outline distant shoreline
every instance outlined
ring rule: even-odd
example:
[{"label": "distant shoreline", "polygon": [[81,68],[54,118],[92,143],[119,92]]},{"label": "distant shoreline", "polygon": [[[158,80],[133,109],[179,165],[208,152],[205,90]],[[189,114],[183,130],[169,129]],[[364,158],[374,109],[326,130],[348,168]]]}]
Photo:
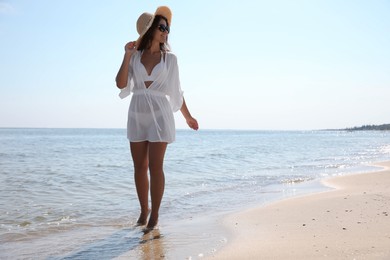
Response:
[{"label": "distant shoreline", "polygon": [[390,129],[390,124],[383,124],[379,125],[365,125],[357,127],[346,128],[342,129],[325,129],[322,131],[389,131]]},{"label": "distant shoreline", "polygon": [[347,128],[344,130],[351,131],[369,131],[373,130],[378,131],[383,131],[390,130],[390,124],[384,124],[380,125],[364,125],[359,127]]}]

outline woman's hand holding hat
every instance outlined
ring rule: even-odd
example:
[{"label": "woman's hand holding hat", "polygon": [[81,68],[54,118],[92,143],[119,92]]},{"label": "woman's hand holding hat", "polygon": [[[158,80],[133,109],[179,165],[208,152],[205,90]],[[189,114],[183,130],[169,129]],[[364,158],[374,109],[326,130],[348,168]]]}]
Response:
[{"label": "woman's hand holding hat", "polygon": [[137,51],[136,46],[136,42],[134,41],[130,41],[132,42],[128,42],[125,46],[125,50],[126,54],[130,54],[131,55]]}]

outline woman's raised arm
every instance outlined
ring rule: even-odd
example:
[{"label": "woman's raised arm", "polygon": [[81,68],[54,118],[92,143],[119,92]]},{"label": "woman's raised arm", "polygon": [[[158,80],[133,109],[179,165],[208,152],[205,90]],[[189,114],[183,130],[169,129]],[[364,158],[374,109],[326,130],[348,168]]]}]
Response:
[{"label": "woman's raised arm", "polygon": [[120,68],[117,74],[116,79],[116,84],[118,88],[122,89],[126,87],[127,86],[129,67],[130,59],[132,55],[136,52],[135,42],[130,42],[125,45],[125,52],[123,60]]}]

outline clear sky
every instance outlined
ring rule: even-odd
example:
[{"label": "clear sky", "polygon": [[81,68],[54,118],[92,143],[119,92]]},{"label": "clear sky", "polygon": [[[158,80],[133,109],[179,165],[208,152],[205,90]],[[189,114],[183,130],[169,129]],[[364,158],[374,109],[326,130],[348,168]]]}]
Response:
[{"label": "clear sky", "polygon": [[[137,1],[115,0],[111,1],[93,0],[0,0],[0,127],[82,127],[125,128],[129,98],[123,100],[119,98],[114,79],[123,57],[125,43],[138,37],[135,28],[136,19],[143,11],[154,12],[158,5],[170,5],[173,15],[169,41],[173,51],[178,57],[182,85],[189,108],[203,129],[252,129],[275,130],[302,130],[351,127],[366,124],[390,123],[390,0],[384,0],[257,0]],[[177,117],[177,128],[187,128],[179,112]]]}]

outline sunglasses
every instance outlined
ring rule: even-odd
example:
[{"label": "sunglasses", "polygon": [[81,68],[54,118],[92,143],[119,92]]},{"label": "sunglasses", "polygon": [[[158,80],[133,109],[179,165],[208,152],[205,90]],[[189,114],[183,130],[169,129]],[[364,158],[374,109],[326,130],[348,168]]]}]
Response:
[{"label": "sunglasses", "polygon": [[169,33],[170,31],[170,29],[168,25],[167,26],[163,24],[160,24],[158,27],[158,28],[161,32],[165,32]]}]

